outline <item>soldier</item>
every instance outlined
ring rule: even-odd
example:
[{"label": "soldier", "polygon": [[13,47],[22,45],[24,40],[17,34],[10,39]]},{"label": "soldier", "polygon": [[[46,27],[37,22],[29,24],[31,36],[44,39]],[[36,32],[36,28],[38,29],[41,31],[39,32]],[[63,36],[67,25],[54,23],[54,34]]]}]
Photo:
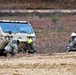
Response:
[{"label": "soldier", "polygon": [[19,54],[22,50],[22,44],[21,46],[22,38],[20,36],[17,40],[18,52]]},{"label": "soldier", "polygon": [[72,39],[68,42],[70,42],[68,46],[67,47],[68,51],[76,51],[76,33],[72,33],[71,36]]},{"label": "soldier", "polygon": [[9,43],[7,45],[5,48],[5,52],[3,53],[9,53],[13,56],[18,53],[18,44],[23,41],[22,40],[21,38],[16,39],[18,40],[13,40]]},{"label": "soldier", "polygon": [[13,56],[18,52],[17,41],[15,40],[13,40],[8,44],[7,45],[5,48],[5,53],[9,53]]},{"label": "soldier", "polygon": [[35,53],[36,51],[34,47],[35,46],[31,37],[29,37],[27,42],[28,46],[28,53]]}]

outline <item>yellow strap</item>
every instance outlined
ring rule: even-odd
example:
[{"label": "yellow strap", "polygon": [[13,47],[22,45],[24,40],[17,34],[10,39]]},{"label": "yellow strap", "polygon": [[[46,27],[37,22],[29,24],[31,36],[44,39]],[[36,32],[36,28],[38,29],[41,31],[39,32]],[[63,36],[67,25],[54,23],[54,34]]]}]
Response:
[{"label": "yellow strap", "polygon": [[21,41],[22,43],[22,39],[18,39],[20,43]]},{"label": "yellow strap", "polygon": [[33,42],[33,40],[32,39],[28,39],[28,42],[29,44]]}]

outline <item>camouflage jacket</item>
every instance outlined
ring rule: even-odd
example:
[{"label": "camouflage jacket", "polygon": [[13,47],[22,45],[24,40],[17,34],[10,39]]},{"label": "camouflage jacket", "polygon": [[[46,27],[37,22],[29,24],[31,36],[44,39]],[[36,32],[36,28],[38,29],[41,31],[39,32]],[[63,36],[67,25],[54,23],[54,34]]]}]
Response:
[{"label": "camouflage jacket", "polygon": [[69,46],[74,47],[76,46],[76,38],[73,38],[75,39],[70,42],[72,43],[69,43]]}]

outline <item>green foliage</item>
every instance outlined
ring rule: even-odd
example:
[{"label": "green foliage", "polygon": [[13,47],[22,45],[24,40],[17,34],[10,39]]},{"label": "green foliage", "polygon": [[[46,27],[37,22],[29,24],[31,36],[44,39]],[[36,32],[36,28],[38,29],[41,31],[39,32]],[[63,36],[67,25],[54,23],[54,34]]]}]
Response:
[{"label": "green foliage", "polygon": [[72,39],[70,39],[69,38],[68,43],[71,43],[72,41]]},{"label": "green foliage", "polygon": [[58,16],[54,16],[53,15],[52,20],[54,23],[58,21],[59,19],[59,17]]}]

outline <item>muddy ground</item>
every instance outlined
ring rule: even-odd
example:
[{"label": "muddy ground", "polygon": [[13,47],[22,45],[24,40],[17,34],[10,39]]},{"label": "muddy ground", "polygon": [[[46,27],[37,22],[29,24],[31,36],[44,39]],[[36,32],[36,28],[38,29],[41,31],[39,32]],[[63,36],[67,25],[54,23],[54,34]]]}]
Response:
[{"label": "muddy ground", "polygon": [[36,75],[76,75],[76,52],[72,52],[68,53],[66,51],[66,46],[68,43],[68,39],[72,38],[70,36],[70,34],[75,31],[76,31],[76,15],[71,15],[69,16],[63,16],[59,17],[59,21],[58,19],[57,23],[54,23],[53,24],[51,16],[50,18],[46,17],[47,18],[43,17],[33,16],[34,17],[29,16],[31,17],[21,16],[12,16],[12,17],[10,16],[0,17],[0,19],[11,20],[25,20],[29,21],[32,25],[32,27],[33,27],[36,34],[36,37],[37,51],[39,53],[35,54],[24,54],[24,55],[20,53],[18,56],[18,54],[13,57],[12,58],[9,54],[6,58],[4,57],[0,57],[0,75],[33,75],[31,74]]}]

